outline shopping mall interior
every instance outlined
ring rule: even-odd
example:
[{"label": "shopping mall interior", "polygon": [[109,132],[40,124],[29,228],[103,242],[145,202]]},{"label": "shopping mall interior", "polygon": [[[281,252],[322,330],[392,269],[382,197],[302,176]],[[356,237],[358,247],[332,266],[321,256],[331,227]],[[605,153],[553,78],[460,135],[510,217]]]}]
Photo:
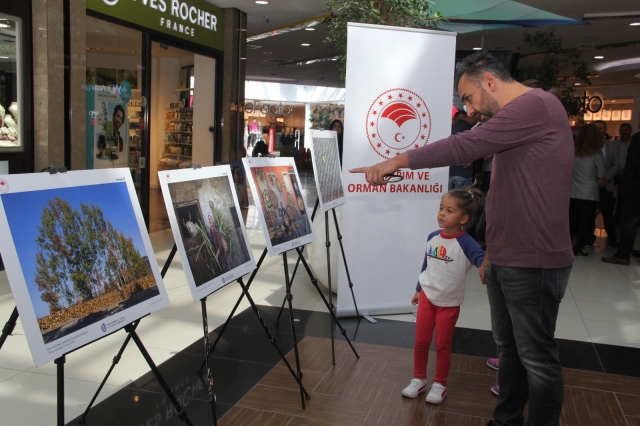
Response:
[{"label": "shopping mall interior", "polygon": [[[401,396],[413,373],[417,309],[410,304],[420,267],[416,264],[414,281],[388,284],[402,296],[403,308],[364,308],[357,317],[350,307],[374,288],[349,274],[339,240],[333,235],[327,263],[325,233],[340,233],[324,221],[340,223],[341,206],[326,214],[320,208],[311,223],[316,240],[304,248],[309,271],[299,262],[297,249],[272,255],[273,230],[248,182],[253,151],[264,140],[270,156],[291,161],[297,175],[282,183],[297,202],[289,203],[290,217],[308,216],[320,198],[310,140],[312,131],[325,130],[337,119],[349,130],[349,78],[345,83],[340,49],[328,41],[338,10],[327,10],[326,0],[152,0],[131,4],[129,0],[3,0],[0,4],[0,211],[0,235],[4,265],[0,275],[0,322],[4,327],[0,347],[0,423],[10,425],[168,425],[189,424],[315,426],[388,425],[487,425],[499,400],[492,392],[499,378],[486,360],[498,357],[486,288],[474,267],[466,275],[464,298],[454,332],[447,398],[437,405]],[[27,273],[16,242],[39,232],[20,234],[11,225],[5,194],[19,187],[10,177],[44,171],[49,166],[108,173],[124,169],[137,220],[153,251],[143,258],[164,284],[166,307],[141,312],[132,324],[119,323],[61,357],[35,355],[31,333],[46,330],[32,309],[30,322],[14,315],[40,284],[24,284],[23,297],[16,294]],[[474,51],[489,51],[520,81],[531,79],[542,67],[552,68],[551,82],[568,101],[568,124],[575,137],[585,124],[605,122],[607,137],[614,141],[625,138],[620,126],[631,125],[633,135],[640,132],[640,10],[637,0],[594,1],[506,0],[434,0],[429,7],[445,18],[430,30],[456,34],[450,74]],[[576,255],[554,330],[564,377],[563,426],[602,425],[640,425],[640,263],[637,240],[629,265],[600,262],[616,254],[600,214],[596,215],[594,241]],[[196,204],[203,223],[218,210],[193,197],[171,202],[168,189],[181,171],[200,173],[211,166],[225,167],[224,181],[239,166],[245,184],[230,198],[237,232],[244,235],[250,260],[260,266],[239,281],[234,277],[200,300],[195,297],[191,261],[201,253],[186,252],[179,232],[195,232],[190,211]],[[428,235],[416,235],[405,223],[391,223],[401,243],[416,238],[421,246]],[[452,86],[442,127],[450,130],[448,111],[465,108]],[[374,268],[375,260],[347,251],[347,264]],[[387,258],[402,250],[395,241],[378,250]],[[437,365],[433,342],[426,375],[432,379]],[[105,211],[115,211],[115,200],[103,199]],[[372,51],[375,61],[385,62],[385,51]],[[327,304],[338,305],[336,323]],[[215,345],[206,364],[206,343]],[[346,248],[360,243],[345,235]],[[301,232],[295,223],[282,232]],[[241,285],[249,285],[250,304]],[[184,25],[177,22],[185,5]]]}]

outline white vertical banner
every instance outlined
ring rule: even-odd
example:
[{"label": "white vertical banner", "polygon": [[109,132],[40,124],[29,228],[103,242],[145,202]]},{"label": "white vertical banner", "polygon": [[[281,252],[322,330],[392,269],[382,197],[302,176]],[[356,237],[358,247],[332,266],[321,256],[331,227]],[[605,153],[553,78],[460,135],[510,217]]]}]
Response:
[{"label": "white vertical banner", "polygon": [[[348,266],[360,314],[389,314],[415,311],[410,303],[423,261],[428,233],[438,229],[437,216],[440,199],[448,184],[448,167],[416,171],[402,170],[404,181],[377,187],[368,185],[363,174],[350,174],[349,169],[370,165],[449,136],[451,131],[451,106],[454,73],[456,34],[438,31],[349,23],[348,28],[343,177],[347,202],[341,209],[341,228]],[[355,314],[344,263],[340,260],[337,313],[343,317]]]}]

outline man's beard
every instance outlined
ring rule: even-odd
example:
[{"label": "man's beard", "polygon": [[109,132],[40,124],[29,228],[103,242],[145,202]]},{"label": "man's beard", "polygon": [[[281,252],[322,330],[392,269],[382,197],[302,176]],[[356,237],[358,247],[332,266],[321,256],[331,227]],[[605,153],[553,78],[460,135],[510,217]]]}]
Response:
[{"label": "man's beard", "polygon": [[485,116],[488,119],[494,116],[500,109],[498,104],[496,100],[491,97],[486,91],[487,90],[481,89],[481,109],[475,111],[478,113]]}]

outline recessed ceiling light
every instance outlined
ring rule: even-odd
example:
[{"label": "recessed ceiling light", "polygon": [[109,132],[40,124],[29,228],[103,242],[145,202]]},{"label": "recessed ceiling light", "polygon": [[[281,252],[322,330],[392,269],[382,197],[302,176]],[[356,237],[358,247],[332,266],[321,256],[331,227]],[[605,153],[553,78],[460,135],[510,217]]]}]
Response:
[{"label": "recessed ceiling light", "polygon": [[337,58],[333,58],[330,60],[334,61],[337,61]]},{"label": "recessed ceiling light", "polygon": [[580,86],[582,84],[578,82],[577,82],[573,84],[576,86]]},{"label": "recessed ceiling light", "polygon": [[240,60],[246,60],[246,58],[242,57],[241,56]]},{"label": "recessed ceiling light", "polygon": [[315,31],[315,28],[307,27],[309,28],[305,28],[306,31]]},{"label": "recessed ceiling light", "polygon": [[597,56],[594,56],[594,59],[604,59],[604,56],[600,56],[601,55]]},{"label": "recessed ceiling light", "polygon": [[640,22],[634,22],[632,23],[628,24],[631,26],[640,26]]},{"label": "recessed ceiling light", "polygon": [[611,102],[616,102],[616,100],[612,100]]},{"label": "recessed ceiling light", "polygon": [[301,46],[310,46],[310,44],[308,43],[302,43]]},{"label": "recessed ceiling light", "polygon": [[11,26],[8,24],[4,23],[0,23],[0,28],[8,28]]},{"label": "recessed ceiling light", "polygon": [[9,59],[9,57],[7,56],[0,56],[0,59]]},{"label": "recessed ceiling light", "polygon": [[258,1],[255,1],[256,4],[265,5],[269,3],[268,1],[256,0]]},{"label": "recessed ceiling light", "polygon": [[478,50],[482,50],[482,47],[473,47],[473,50],[480,51]]}]

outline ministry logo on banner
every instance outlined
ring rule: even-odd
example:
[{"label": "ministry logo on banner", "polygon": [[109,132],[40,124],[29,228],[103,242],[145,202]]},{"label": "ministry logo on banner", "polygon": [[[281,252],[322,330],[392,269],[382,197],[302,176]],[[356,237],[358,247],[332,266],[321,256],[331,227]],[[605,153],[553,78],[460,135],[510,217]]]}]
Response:
[{"label": "ministry logo on banner", "polygon": [[409,149],[418,148],[428,143],[431,132],[431,116],[426,102],[415,92],[402,88],[394,88],[386,91],[377,96],[369,108],[366,118],[366,132],[370,145],[378,155],[387,159],[405,152]]}]

